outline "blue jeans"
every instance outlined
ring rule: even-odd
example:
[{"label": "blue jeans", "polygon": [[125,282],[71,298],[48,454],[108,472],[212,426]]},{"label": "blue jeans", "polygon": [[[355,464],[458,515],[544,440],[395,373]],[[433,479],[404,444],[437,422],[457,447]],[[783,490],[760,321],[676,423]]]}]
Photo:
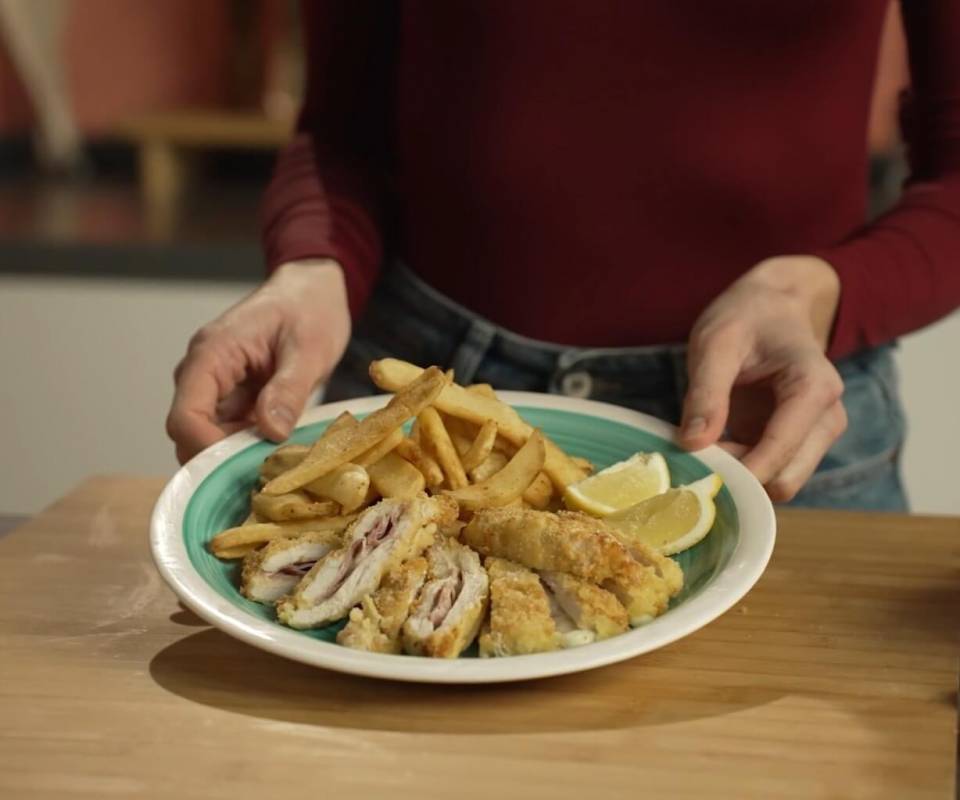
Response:
[{"label": "blue jeans", "polygon": [[[482,318],[439,294],[402,265],[389,270],[377,287],[362,319],[358,322],[346,354],[327,385],[326,400],[333,401],[375,393],[366,371],[371,360],[391,356],[419,364],[454,368],[459,383],[485,382],[502,389],[557,393],[598,400],[631,408],[678,424],[687,383],[684,345],[623,348],[570,348],[521,337]],[[899,463],[905,427],[891,345],[860,352],[835,364],[846,384],[843,400],[849,419],[848,429],[825,456],[818,469],[790,505],[825,508],[907,511],[907,501],[901,480]]]}]

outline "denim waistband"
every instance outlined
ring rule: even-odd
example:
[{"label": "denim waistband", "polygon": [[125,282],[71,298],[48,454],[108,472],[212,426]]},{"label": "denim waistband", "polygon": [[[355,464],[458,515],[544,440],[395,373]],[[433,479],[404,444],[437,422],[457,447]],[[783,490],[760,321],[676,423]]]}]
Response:
[{"label": "denim waistband", "polygon": [[[454,369],[459,383],[488,382],[500,388],[553,393],[608,402],[630,407],[673,422],[679,421],[687,385],[685,345],[672,345],[614,348],[578,348],[532,339],[506,329],[445,297],[400,263],[384,272],[365,313],[355,326],[347,356],[359,379],[351,391],[363,391],[369,361],[393,355],[420,364],[435,364]],[[857,400],[858,394],[869,394],[872,406],[885,408],[888,417],[897,409],[893,344],[867,349],[835,363],[847,388],[844,401],[852,420],[863,403]],[[864,426],[852,423],[848,438],[859,434],[852,428]]]},{"label": "denim waistband", "polygon": [[685,344],[606,348],[579,348],[538,340],[515,333],[462,306],[427,284],[403,263],[397,263],[383,276],[382,287],[399,301],[415,311],[416,318],[460,338],[460,345],[452,365],[460,381],[470,381],[481,358],[488,355],[549,375],[552,390],[568,394],[585,394],[585,390],[577,391],[576,386],[590,376],[630,373],[638,377],[660,375],[668,377],[676,391],[686,386]]}]

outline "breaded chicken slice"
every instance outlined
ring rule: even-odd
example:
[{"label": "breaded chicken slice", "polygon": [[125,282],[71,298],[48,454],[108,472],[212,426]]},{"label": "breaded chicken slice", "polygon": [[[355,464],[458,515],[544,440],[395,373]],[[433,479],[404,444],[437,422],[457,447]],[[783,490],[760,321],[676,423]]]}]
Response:
[{"label": "breaded chicken slice", "polygon": [[441,535],[427,551],[428,578],[422,587],[402,629],[403,648],[408,654],[444,658],[455,658],[473,642],[483,621],[488,605],[488,578],[481,565],[477,554],[454,539]]},{"label": "breaded chicken slice", "polygon": [[428,566],[427,560],[421,556],[407,561],[387,574],[376,592],[363,598],[361,606],[351,610],[348,624],[338,633],[337,643],[355,649],[376,652],[398,654],[402,652],[401,633],[402,626],[408,617],[413,603],[427,576]]},{"label": "breaded chicken slice", "polygon": [[241,578],[241,593],[248,598],[257,602],[271,605],[294,589],[302,578],[318,560],[341,545],[342,538],[340,533],[315,531],[305,533],[299,536],[274,540],[262,548],[247,554],[244,560]]},{"label": "breaded chicken slice", "polygon": [[626,608],[632,625],[642,624],[666,610],[671,595],[667,582],[653,569],[636,561],[625,546],[609,532],[602,522],[583,514],[568,512],[555,513],[521,508],[495,508],[478,511],[462,532],[461,540],[482,554],[512,560],[532,569],[563,572],[577,576],[611,591]]},{"label": "breaded chicken slice", "polygon": [[671,597],[677,595],[683,587],[684,577],[681,567],[671,558],[660,553],[647,543],[639,540],[621,531],[608,527],[607,530],[622,543],[639,563],[653,568],[666,583]]},{"label": "breaded chicken slice", "polygon": [[461,540],[482,554],[510,560],[530,568],[567,572],[597,583],[612,577],[622,570],[624,564],[633,561],[627,549],[596,520],[579,514],[565,514],[513,507],[484,509],[477,512],[461,532]]},{"label": "breaded chicken slice", "polygon": [[653,568],[634,563],[634,568],[602,582],[601,587],[612,593],[626,609],[631,627],[636,627],[646,624],[667,610],[669,603],[669,592],[664,580],[658,576]]},{"label": "breaded chicken slice", "polygon": [[278,619],[285,624],[300,629],[318,627],[347,616],[350,610],[378,588],[384,576],[396,566],[419,555],[432,542],[438,521],[445,518],[450,510],[446,503],[422,496],[410,498],[385,499],[364,511],[346,532],[343,546],[323,557],[303,578],[294,591],[277,605]]},{"label": "breaded chicken slice", "polygon": [[550,651],[559,648],[560,639],[547,596],[538,576],[526,567],[501,558],[489,557],[483,562],[490,579],[491,604],[489,621],[479,637],[479,652],[481,657],[518,655]]},{"label": "breaded chicken slice", "polygon": [[577,629],[592,631],[598,641],[622,633],[628,629],[629,617],[626,610],[615,595],[581,578],[559,572],[544,571],[539,574],[548,592],[563,611],[571,620]]}]

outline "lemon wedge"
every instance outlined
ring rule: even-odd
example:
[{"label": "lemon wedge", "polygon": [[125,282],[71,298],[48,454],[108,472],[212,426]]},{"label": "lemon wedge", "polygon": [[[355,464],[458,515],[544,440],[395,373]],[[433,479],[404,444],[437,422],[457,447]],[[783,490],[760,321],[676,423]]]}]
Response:
[{"label": "lemon wedge", "polygon": [[605,522],[628,547],[636,541],[650,546],[665,555],[671,555],[687,549],[698,543],[708,534],[714,523],[716,516],[715,498],[723,484],[718,475],[712,474],[703,479],[665,492],[607,516]]},{"label": "lemon wedge", "polygon": [[661,453],[637,453],[637,454],[567,487],[564,496],[566,506],[597,516],[604,517],[665,492],[670,488],[670,475],[666,460]]}]

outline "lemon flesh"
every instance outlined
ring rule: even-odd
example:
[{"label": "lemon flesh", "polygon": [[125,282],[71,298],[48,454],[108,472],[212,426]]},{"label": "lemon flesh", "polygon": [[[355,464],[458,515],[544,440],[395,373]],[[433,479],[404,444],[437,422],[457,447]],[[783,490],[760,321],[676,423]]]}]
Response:
[{"label": "lemon flesh", "polygon": [[716,518],[716,507],[713,499],[722,487],[722,482],[718,476],[712,475],[683,487],[675,488],[607,516],[605,520],[607,524],[625,544],[638,543],[646,544],[665,555],[671,555],[687,549],[701,541],[709,532]]},{"label": "lemon flesh", "polygon": [[604,517],[666,492],[670,487],[670,474],[665,458],[659,453],[638,453],[630,458],[609,467],[568,487],[563,498],[567,506],[596,516]]}]

